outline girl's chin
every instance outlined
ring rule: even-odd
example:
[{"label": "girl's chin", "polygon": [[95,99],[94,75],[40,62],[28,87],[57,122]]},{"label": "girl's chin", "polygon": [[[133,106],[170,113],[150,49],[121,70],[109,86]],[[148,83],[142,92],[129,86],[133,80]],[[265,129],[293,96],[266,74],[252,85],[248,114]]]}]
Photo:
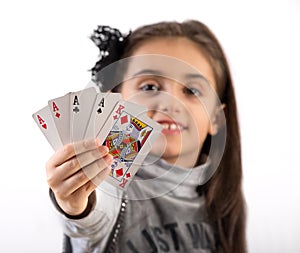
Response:
[{"label": "girl's chin", "polygon": [[170,163],[175,163],[178,159],[180,152],[180,150],[171,150],[167,148],[165,149],[160,148],[160,149],[153,146],[152,150],[150,152],[151,155],[161,158],[165,160]]},{"label": "girl's chin", "polygon": [[165,136],[164,134],[160,134],[156,140],[151,148],[151,154],[161,157],[167,157],[178,156],[179,153],[180,155],[181,148],[182,146],[181,141],[176,138],[167,138],[170,136]]}]

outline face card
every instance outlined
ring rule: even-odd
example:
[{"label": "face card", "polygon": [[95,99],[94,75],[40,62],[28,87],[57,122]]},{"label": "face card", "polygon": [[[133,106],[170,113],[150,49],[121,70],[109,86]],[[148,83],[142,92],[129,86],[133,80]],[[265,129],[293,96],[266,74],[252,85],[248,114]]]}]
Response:
[{"label": "face card", "polygon": [[33,118],[48,141],[52,148],[55,150],[59,149],[62,145],[60,138],[53,119],[50,110],[48,106],[46,106],[32,115]]},{"label": "face card", "polygon": [[122,97],[120,93],[98,93],[91,113],[88,124],[87,129],[86,127],[85,138],[87,139],[96,137],[102,128],[106,121],[108,117],[114,108],[116,104]]},{"label": "face card", "polygon": [[141,106],[124,101],[120,101],[116,106],[101,131],[98,137],[103,144],[109,148],[109,152],[114,158],[111,168],[110,176],[106,180],[107,182],[121,189],[126,189],[142,163],[162,129],[162,126],[145,115],[146,108]]},{"label": "face card", "polygon": [[69,93],[65,95],[48,101],[48,105],[50,109],[52,117],[53,117],[55,124],[56,127],[63,145],[67,144],[71,142],[70,127],[70,113],[69,106],[70,108],[69,96],[70,98],[70,93]]},{"label": "face card", "polygon": [[94,104],[97,94],[97,90],[93,87],[92,87],[76,92],[72,92],[70,95],[70,125],[71,137],[71,141],[78,141],[84,139],[84,137],[89,120]]}]

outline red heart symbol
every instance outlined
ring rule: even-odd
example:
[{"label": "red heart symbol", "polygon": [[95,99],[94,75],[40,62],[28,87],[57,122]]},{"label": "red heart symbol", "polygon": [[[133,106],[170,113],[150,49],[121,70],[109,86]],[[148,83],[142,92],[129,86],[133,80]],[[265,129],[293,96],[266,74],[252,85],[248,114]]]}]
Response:
[{"label": "red heart symbol", "polygon": [[45,123],[41,126],[45,129],[47,129],[47,125]]}]

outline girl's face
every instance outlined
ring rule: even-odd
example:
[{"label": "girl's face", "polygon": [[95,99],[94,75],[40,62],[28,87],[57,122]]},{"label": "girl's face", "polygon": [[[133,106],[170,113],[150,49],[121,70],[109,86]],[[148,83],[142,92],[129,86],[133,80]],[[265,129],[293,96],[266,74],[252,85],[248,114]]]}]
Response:
[{"label": "girl's face", "polygon": [[[131,56],[136,56],[152,54],[173,57],[190,65],[197,70],[196,73],[188,70],[191,68],[173,68],[178,72],[182,72],[180,80],[184,80],[184,83],[177,81],[168,77],[164,77],[163,72],[158,74],[150,69],[144,69],[138,73],[142,73],[126,81],[122,84],[121,91],[124,99],[138,103],[147,106],[149,110],[147,114],[148,116],[163,126],[162,135],[157,139],[151,152],[156,155],[160,156],[170,163],[188,167],[193,167],[197,161],[199,153],[206,138],[207,134],[214,134],[214,128],[210,121],[210,115],[215,109],[215,103],[213,99],[208,97],[210,92],[206,89],[212,89],[216,90],[216,85],[211,66],[198,45],[188,39],[179,37],[177,38],[154,38],[142,44],[135,50]],[[172,68],[172,65],[166,67]]]}]

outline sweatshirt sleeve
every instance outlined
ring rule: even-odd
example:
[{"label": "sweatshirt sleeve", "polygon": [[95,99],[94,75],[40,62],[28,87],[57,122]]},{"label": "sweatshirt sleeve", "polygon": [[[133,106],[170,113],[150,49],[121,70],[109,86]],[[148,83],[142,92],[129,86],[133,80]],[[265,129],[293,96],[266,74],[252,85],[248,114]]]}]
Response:
[{"label": "sweatshirt sleeve", "polygon": [[74,217],[66,215],[57,204],[54,194],[50,194],[53,203],[56,209],[63,228],[63,232],[70,237],[73,252],[102,252],[105,246],[116,221],[120,209],[122,198],[122,191],[104,182],[103,182],[100,189],[97,188],[94,193],[90,196],[89,201],[90,203],[85,211],[82,215]]}]

